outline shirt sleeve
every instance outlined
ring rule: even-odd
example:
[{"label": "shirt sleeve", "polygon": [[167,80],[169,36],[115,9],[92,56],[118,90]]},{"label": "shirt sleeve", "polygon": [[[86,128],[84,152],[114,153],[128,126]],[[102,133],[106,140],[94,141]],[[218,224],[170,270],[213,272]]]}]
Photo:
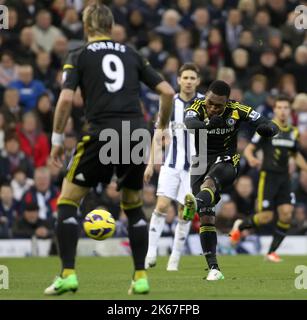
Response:
[{"label": "shirt sleeve", "polygon": [[76,90],[79,84],[80,76],[79,78],[78,64],[78,60],[79,54],[78,56],[76,52],[73,52],[69,53],[66,59],[63,67],[62,88],[67,89]]},{"label": "shirt sleeve", "polygon": [[292,153],[296,154],[299,150],[299,131],[295,126],[293,131],[294,139],[294,146],[291,151],[292,151]]},{"label": "shirt sleeve", "polygon": [[202,104],[202,100],[198,99],[196,99],[192,104],[185,109],[185,118],[195,118],[195,119],[203,121],[204,119],[204,112]]},{"label": "shirt sleeve", "polygon": [[161,82],[163,81],[163,79],[161,75],[156,71],[154,69],[150,64],[149,61],[142,56],[137,52],[140,62],[140,80],[150,88],[150,89],[155,90],[156,86]]},{"label": "shirt sleeve", "polygon": [[255,133],[251,140],[251,144],[255,145],[256,149],[257,150],[261,149],[263,143],[263,139],[265,138],[261,137],[258,133]]}]

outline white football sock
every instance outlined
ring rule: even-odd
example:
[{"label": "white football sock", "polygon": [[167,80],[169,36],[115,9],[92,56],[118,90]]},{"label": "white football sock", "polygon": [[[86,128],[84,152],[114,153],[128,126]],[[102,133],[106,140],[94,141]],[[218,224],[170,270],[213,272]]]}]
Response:
[{"label": "white football sock", "polygon": [[184,248],[185,242],[189,233],[190,229],[191,222],[189,221],[185,221],[180,219],[177,224],[176,226],[173,247],[171,255],[172,259],[173,258],[179,259],[181,255]]},{"label": "white football sock", "polygon": [[154,211],[151,217],[149,228],[149,240],[147,256],[152,257],[156,257],[157,253],[158,242],[163,230],[165,224],[166,214],[164,213],[159,213],[155,211]]}]

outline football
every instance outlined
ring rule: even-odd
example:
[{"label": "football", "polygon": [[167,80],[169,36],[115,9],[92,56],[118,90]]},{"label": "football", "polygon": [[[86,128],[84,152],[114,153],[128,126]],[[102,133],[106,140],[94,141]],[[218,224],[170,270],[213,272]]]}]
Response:
[{"label": "football", "polygon": [[110,212],[102,209],[95,209],[88,213],[85,218],[83,223],[83,227],[85,232],[87,236],[93,239],[101,241],[111,237],[115,233],[116,225],[115,220]]}]

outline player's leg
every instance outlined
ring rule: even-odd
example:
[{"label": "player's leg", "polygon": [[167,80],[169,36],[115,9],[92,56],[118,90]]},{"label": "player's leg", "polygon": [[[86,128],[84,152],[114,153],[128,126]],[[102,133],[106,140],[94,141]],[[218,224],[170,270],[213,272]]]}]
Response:
[{"label": "player's leg", "polygon": [[207,277],[207,280],[219,280],[225,278],[220,271],[216,256],[217,238],[215,223],[215,213],[214,208],[220,199],[219,193],[224,188],[232,184],[237,175],[237,168],[233,166],[233,164],[229,162],[219,163],[212,166],[206,176],[203,183],[200,188],[201,191],[196,195],[197,206],[197,210],[200,217],[200,238],[202,249],[210,271]]},{"label": "player's leg", "polygon": [[133,260],[134,266],[134,270],[132,283],[128,293],[144,294],[149,292],[149,287],[147,279],[147,275],[145,269],[145,257],[147,252],[148,246],[148,226],[146,218],[144,213],[142,209],[142,202],[141,191],[129,189],[124,187],[121,192],[121,206],[127,216],[128,220],[128,233]]},{"label": "player's leg", "polygon": [[171,199],[164,196],[158,196],[156,206],[154,211],[152,214],[149,227],[149,236],[148,251],[146,256],[145,267],[147,269],[156,265],[157,253],[158,243],[162,233],[165,224],[166,214],[167,216],[167,211],[171,202]]},{"label": "player's leg", "polygon": [[278,220],[275,226],[275,228],[273,234],[273,239],[271,244],[267,255],[267,259],[273,262],[278,262],[282,261],[278,255],[277,256],[276,251],[286,236],[287,232],[291,226],[291,222],[293,210],[293,206],[290,204],[282,204],[277,207],[278,216]]},{"label": "player's leg", "polygon": [[158,243],[165,224],[165,221],[168,209],[172,199],[176,199],[178,192],[180,184],[180,172],[173,168],[166,166],[162,166],[160,170],[157,192],[158,197],[156,207],[151,217],[149,229],[149,242],[145,265],[146,269],[152,267],[156,265],[157,251]]},{"label": "player's leg", "polygon": [[180,258],[182,253],[184,249],[184,246],[190,230],[191,222],[183,219],[184,199],[186,194],[190,192],[190,176],[188,171],[182,171],[180,174],[181,179],[180,180],[180,185],[177,198],[178,206],[178,222],[175,229],[174,240],[171,254],[168,263],[167,267],[167,271],[177,271],[179,267]]},{"label": "player's leg", "polygon": [[60,277],[57,278],[54,283],[45,290],[45,294],[50,295],[58,295],[70,291],[76,291],[78,288],[78,283],[75,272],[75,263],[76,251],[79,234],[79,225],[77,219],[77,212],[80,202],[87,193],[89,188],[77,185],[69,181],[65,178],[63,182],[61,193],[57,205],[58,213],[56,227],[56,234],[58,242],[59,253],[62,264],[62,269]]}]

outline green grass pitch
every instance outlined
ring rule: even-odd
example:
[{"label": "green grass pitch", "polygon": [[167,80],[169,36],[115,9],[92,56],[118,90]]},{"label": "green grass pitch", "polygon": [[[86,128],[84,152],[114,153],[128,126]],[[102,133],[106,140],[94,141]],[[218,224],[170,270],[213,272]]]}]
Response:
[{"label": "green grass pitch", "polygon": [[306,256],[284,256],[284,262],[277,264],[265,262],[261,256],[219,256],[220,265],[225,276],[225,280],[214,282],[210,282],[203,280],[207,273],[204,262],[203,257],[189,256],[183,256],[179,272],[166,272],[167,257],[159,257],[157,266],[148,272],[151,286],[150,294],[143,296],[127,296],[132,270],[131,257],[112,257],[108,258],[98,257],[80,257],[77,261],[77,268],[79,280],[79,291],[75,294],[71,293],[58,297],[45,297],[42,293],[45,287],[51,284],[53,277],[59,272],[59,259],[55,257],[45,258],[25,258],[21,259],[5,258],[0,258],[0,265],[6,265],[9,269],[9,290],[0,289],[0,300],[7,299],[106,299],[114,300],[129,299],[135,300],[144,299],[204,300],[215,299],[306,299],[307,291],[295,289],[294,283],[296,276],[294,270],[297,265],[306,265]]}]

